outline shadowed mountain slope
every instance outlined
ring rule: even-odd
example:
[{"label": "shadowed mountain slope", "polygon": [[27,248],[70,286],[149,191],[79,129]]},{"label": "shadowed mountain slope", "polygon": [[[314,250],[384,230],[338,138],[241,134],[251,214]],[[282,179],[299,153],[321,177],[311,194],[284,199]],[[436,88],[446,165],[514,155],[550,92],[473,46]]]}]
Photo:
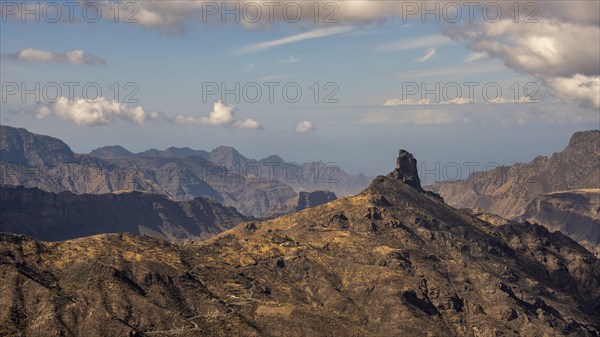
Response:
[{"label": "shadowed mountain slope", "polygon": [[59,241],[105,233],[129,232],[135,234],[144,234],[176,242],[186,240],[206,239],[249,219],[232,208],[225,207],[212,200],[198,197],[192,200],[176,202],[159,195],[125,191],[121,193],[92,195],[77,195],[67,191],[59,193],[50,193],[34,188],[2,186],[0,190],[0,231],[25,234],[43,241]]}]

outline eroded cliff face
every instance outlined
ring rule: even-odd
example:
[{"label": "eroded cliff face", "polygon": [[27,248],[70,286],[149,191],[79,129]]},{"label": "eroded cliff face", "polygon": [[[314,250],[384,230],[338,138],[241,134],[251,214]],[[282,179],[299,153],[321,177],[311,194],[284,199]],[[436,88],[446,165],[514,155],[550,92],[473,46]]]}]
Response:
[{"label": "eroded cliff face", "polygon": [[549,193],[535,197],[526,208],[524,213],[521,218],[532,222],[542,224],[552,231],[560,231],[569,236],[600,257],[600,189],[583,189],[581,190],[575,190]]},{"label": "eroded cliff face", "polygon": [[[590,219],[590,207],[576,207],[572,209],[567,231],[567,224],[559,225],[560,220],[555,222],[541,213],[538,218],[533,212],[540,203],[537,199],[549,198],[554,201],[544,203],[558,209],[574,204],[565,198],[543,197],[555,192],[585,189],[598,189],[600,185],[600,130],[576,132],[565,149],[548,157],[539,157],[528,163],[521,163],[475,174],[465,180],[433,184],[426,188],[440,194],[448,204],[458,208],[480,208],[508,219],[529,219],[553,229],[561,228],[575,239],[585,236],[589,228],[600,229],[597,225],[598,215]],[[584,212],[578,216],[573,215],[579,210]],[[562,205],[557,204],[561,200],[566,202]]]},{"label": "eroded cliff face", "polygon": [[127,235],[104,235],[58,243],[42,243],[23,236],[0,234],[0,272],[3,277],[0,313],[0,334],[36,336],[176,335],[181,336],[491,336],[600,336],[600,261],[577,243],[560,233],[551,233],[542,226],[517,223],[493,225],[446,204],[434,195],[422,191],[391,175],[377,177],[363,193],[267,221],[243,223],[204,242],[177,246],[151,237]]}]

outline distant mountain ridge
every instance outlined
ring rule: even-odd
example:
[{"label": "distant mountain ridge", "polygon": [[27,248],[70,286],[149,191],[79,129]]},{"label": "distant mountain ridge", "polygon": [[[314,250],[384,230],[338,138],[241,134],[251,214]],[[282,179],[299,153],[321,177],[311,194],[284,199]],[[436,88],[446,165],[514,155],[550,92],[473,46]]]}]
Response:
[{"label": "distant mountain ridge", "polygon": [[[565,149],[548,157],[540,156],[528,163],[519,163],[506,167],[499,167],[486,172],[476,173],[464,180],[438,183],[426,187],[441,195],[448,204],[460,208],[479,208],[507,219],[536,221],[554,230],[560,229],[592,250],[600,250],[600,239],[597,235],[589,236],[585,233],[593,232],[600,233],[600,203],[597,193],[580,194],[576,190],[589,189],[600,189],[600,130],[592,130],[574,133]],[[559,195],[552,195],[556,192],[565,192]]]},{"label": "distant mountain ridge", "polygon": [[14,128],[0,125],[0,161],[26,165],[29,166],[46,167],[63,163],[71,163],[78,162],[78,158],[76,154],[71,151],[70,147],[59,139],[47,136],[34,134],[22,128]]},{"label": "distant mountain ridge", "polygon": [[539,156],[529,163],[520,163],[505,167],[499,167],[489,171],[475,173],[466,179],[457,181],[433,183],[429,188],[438,193],[450,204],[456,207],[478,207],[483,208],[492,213],[508,218],[514,218],[522,215],[527,205],[535,196],[558,191],[600,187],[600,130],[576,132],[571,138],[567,147],[562,151],[554,154],[550,157]]},{"label": "distant mountain ridge", "polygon": [[251,218],[244,216],[231,207],[226,207],[213,200],[199,197],[191,200],[176,202],[159,195],[146,193],[125,191],[109,194],[89,194],[79,195],[66,191],[58,193],[45,192],[36,188],[1,186],[0,191],[0,232],[7,232],[23,234],[45,241],[62,241],[99,234],[126,232],[134,234],[143,234],[174,242],[206,239]]},{"label": "distant mountain ridge", "polygon": [[153,149],[137,153],[133,153],[120,146],[105,146],[91,151],[88,155],[100,158],[107,159],[142,157],[181,158],[196,156],[201,157],[221,167],[245,176],[250,176],[255,174],[267,180],[277,180],[291,187],[297,192],[305,191],[328,190],[339,196],[347,196],[357,194],[367,187],[372,179],[362,174],[356,175],[350,175],[335,165],[325,163],[321,161],[299,164],[285,161],[278,155],[272,155],[259,160],[247,158],[234,148],[229,146],[220,146],[208,152],[203,150],[194,150],[186,147],[182,148],[171,147],[164,150]]},{"label": "distant mountain ridge", "polygon": [[[36,187],[49,192],[69,191],[81,194],[94,194],[109,193],[122,190],[136,190],[165,195],[177,200],[185,200],[197,197],[208,197],[235,208],[243,214],[256,217],[275,214],[289,208],[289,203],[298,196],[299,191],[315,191],[324,189],[319,182],[307,179],[305,185],[301,177],[294,180],[279,179],[282,175],[271,174],[262,169],[259,176],[251,175],[252,171],[241,165],[261,165],[258,161],[247,159],[231,147],[220,147],[210,152],[185,148],[169,148],[165,150],[150,150],[135,154],[120,146],[103,147],[91,152],[96,155],[76,154],[63,142],[55,138],[33,134],[26,130],[0,125],[0,184],[17,186]],[[369,179],[364,176],[357,177],[340,175],[339,183],[329,184],[324,187],[339,187],[347,193],[360,191],[368,185]]]}]

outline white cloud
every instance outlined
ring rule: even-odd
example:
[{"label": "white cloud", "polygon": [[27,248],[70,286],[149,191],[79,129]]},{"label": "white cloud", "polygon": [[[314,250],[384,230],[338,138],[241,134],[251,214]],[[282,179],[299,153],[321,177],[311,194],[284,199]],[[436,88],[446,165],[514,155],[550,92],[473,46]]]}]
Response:
[{"label": "white cloud", "polygon": [[[533,75],[541,80],[549,87],[553,89],[556,96],[565,100],[579,102],[596,108],[600,108],[600,92],[598,88],[598,80],[600,76],[600,51],[594,47],[600,39],[600,30],[597,23],[588,25],[584,20],[573,20],[569,17],[570,22],[563,22],[554,18],[545,18],[541,17],[536,24],[516,24],[511,20],[505,20],[494,23],[478,23],[467,28],[455,29],[447,32],[456,39],[466,41],[475,53],[484,53],[501,60],[509,67],[519,72]],[[568,18],[568,15],[555,13],[560,17]],[[589,16],[581,13],[583,18]],[[584,7],[589,5],[581,3]]]},{"label": "white cloud", "polygon": [[316,127],[313,122],[304,120],[306,121],[299,122],[297,123],[295,128],[295,132],[300,133],[307,133],[316,129]]},{"label": "white cloud", "polygon": [[83,50],[74,50],[60,53],[38,50],[30,48],[26,48],[15,53],[9,54],[3,54],[2,58],[10,61],[21,62],[55,63],[60,63],[77,65],[82,64],[92,65],[101,64],[106,64],[106,61],[100,57],[89,54],[85,54]]},{"label": "white cloud", "polygon": [[520,97],[516,99],[517,98],[506,98],[501,96],[492,100],[492,99],[484,101],[488,104],[508,104],[529,103],[537,103],[540,101],[535,98],[536,97],[524,96]]},{"label": "white cloud", "polygon": [[244,68],[245,73],[246,72],[252,72],[256,70],[256,64],[250,64],[248,65]]},{"label": "white cloud", "polygon": [[579,74],[576,74],[570,78],[558,77],[548,78],[546,81],[548,85],[558,92],[560,96],[572,101],[581,101],[591,103],[596,108],[600,107],[600,76],[587,76]]},{"label": "white cloud", "polygon": [[286,64],[290,64],[294,63],[299,62],[302,60],[302,57],[298,55],[293,55],[293,54],[288,57],[282,60],[279,60],[278,63]]},{"label": "white cloud", "polygon": [[321,28],[306,32],[274,40],[254,44],[246,46],[238,50],[235,54],[251,53],[261,51],[275,47],[306,40],[320,38],[339,34],[353,30],[355,28],[348,26],[332,26],[334,27]]},{"label": "white cloud", "polygon": [[526,24],[516,25],[510,19],[495,23],[484,23],[477,25],[478,29],[474,38],[470,40],[470,47],[477,52],[484,52],[490,55],[502,59],[510,68],[545,77],[569,77],[577,73],[585,75],[597,75],[599,71],[600,53],[585,42],[594,43],[600,40],[600,29],[596,26],[584,26],[571,23],[560,23],[553,21],[540,20],[537,24]]},{"label": "white cloud", "polygon": [[233,126],[236,128],[251,129],[262,129],[263,127],[256,121],[252,119],[246,119],[242,121],[238,121],[234,122]]},{"label": "white cloud", "polygon": [[[197,21],[208,24],[218,26],[229,23],[238,24],[251,29],[260,28],[281,22],[290,22],[290,15],[294,9],[286,13],[281,3],[274,4],[267,2],[257,2],[253,0],[241,0],[236,2],[240,19],[238,23],[234,21],[235,15],[228,15],[226,22],[222,21],[223,7],[221,3],[210,1],[189,1],[175,0],[169,1],[155,0],[133,1],[127,1],[133,4],[138,9],[133,18],[138,25],[153,29],[160,29],[168,33],[180,33],[185,31],[187,21]],[[332,17],[347,24],[383,23],[391,16],[401,17],[407,14],[406,4],[417,5],[417,12],[407,17],[409,21],[401,27],[412,27],[421,20],[420,8],[432,8],[415,1],[380,1],[364,0],[348,1],[316,0],[295,2],[293,7],[299,7],[302,13],[299,24],[302,28],[314,24],[314,2],[320,2],[320,7],[333,3],[336,7],[336,14]],[[598,1],[537,1],[538,10],[534,19],[548,19],[592,25],[600,25],[600,5]],[[514,12],[514,3],[518,2],[521,9],[526,6],[531,0],[499,1],[483,0],[477,2],[476,11],[480,11],[485,4],[490,3],[500,6],[504,17],[511,16]],[[131,10],[122,10],[118,21],[130,25],[131,19]],[[247,16],[252,16],[253,10],[257,5],[261,14],[259,21],[254,24]],[[112,13],[110,2],[101,1],[97,3],[108,13]],[[20,12],[13,15],[7,15],[9,20],[18,20],[21,16]],[[453,1],[438,1],[439,7],[443,8],[446,4],[457,3]],[[112,15],[104,15],[105,20],[114,20]],[[208,6],[216,6],[215,11],[211,14]],[[463,9],[463,17],[467,17],[467,9]],[[523,19],[528,12],[523,10],[521,14]],[[322,19],[331,11],[331,7],[328,12],[322,15]],[[432,16],[427,21],[432,22]],[[253,8],[245,6],[251,4]],[[227,9],[232,9],[231,4]]]},{"label": "white cloud", "polygon": [[417,49],[447,45],[453,43],[453,40],[449,37],[437,34],[429,35],[422,37],[406,39],[385,44],[376,47],[376,51],[401,51]]},{"label": "white cloud", "polygon": [[417,100],[412,98],[401,99],[397,98],[392,98],[394,99],[390,99],[386,100],[383,105],[388,107],[406,105],[427,105],[432,103],[427,99],[421,99]]},{"label": "white cloud", "polygon": [[468,63],[478,61],[487,57],[487,54],[482,52],[472,52],[465,58],[463,62]]},{"label": "white cloud", "polygon": [[434,48],[430,48],[424,55],[416,60],[416,62],[422,63],[430,59],[435,55],[436,51],[436,49]]},{"label": "white cloud", "polygon": [[251,119],[247,119],[239,121],[234,117],[237,110],[233,105],[229,105],[219,100],[213,104],[213,111],[211,111],[208,117],[195,117],[179,115],[174,119],[175,123],[182,124],[207,125],[211,125],[228,127],[254,129],[262,129],[263,127],[256,121]]},{"label": "white cloud", "polygon": [[37,108],[36,112],[37,118],[43,118],[50,115],[55,115],[81,126],[95,126],[108,124],[118,119],[123,120],[130,121],[140,125],[145,121],[149,119],[154,119],[158,117],[158,113],[154,112],[147,113],[141,106],[133,108],[129,108],[124,104],[101,97],[94,102],[81,98],[70,100],[64,97],[60,97],[55,103],[42,105]]}]

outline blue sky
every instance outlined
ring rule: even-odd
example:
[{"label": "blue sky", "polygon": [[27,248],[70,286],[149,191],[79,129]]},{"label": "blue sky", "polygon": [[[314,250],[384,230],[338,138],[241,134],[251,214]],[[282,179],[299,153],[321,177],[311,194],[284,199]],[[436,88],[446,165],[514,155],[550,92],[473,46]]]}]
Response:
[{"label": "blue sky", "polygon": [[[107,19],[94,23],[37,23],[8,16],[1,24],[0,53],[2,83],[25,83],[30,89],[36,83],[95,82],[103,89],[104,104],[36,101],[31,95],[22,103],[19,94],[9,96],[2,104],[1,123],[64,139],[76,152],[87,152],[99,146],[119,144],[133,151],[180,146],[209,150],[219,145],[232,145],[249,157],[260,158],[276,153],[287,160],[300,162],[319,160],[337,163],[351,173],[381,174],[391,170],[398,147],[413,152],[422,163],[479,161],[508,164],[561,150],[575,130],[598,129],[598,66],[592,65],[600,53],[596,42],[578,44],[579,51],[560,46],[573,35],[592,40],[599,34],[598,17],[583,16],[590,2],[581,2],[582,8],[561,8],[559,3],[540,7],[538,23],[484,22],[457,25],[410,20],[404,23],[392,2],[365,2],[365,7],[356,13],[340,4],[337,24],[313,24],[308,19],[292,24],[279,20],[256,27],[230,22],[220,25],[202,23],[192,2],[165,3],[137,2],[140,9],[155,16],[140,16],[138,23],[114,23]],[[449,104],[430,95],[421,100],[417,94],[405,100],[402,96],[406,83],[424,84],[433,89],[437,81],[441,87],[456,82],[463,90],[463,100],[466,96],[464,82],[496,83],[504,92],[497,104],[488,103],[477,88],[472,104]],[[265,95],[256,103],[243,98],[237,103],[230,94],[220,105],[216,94],[203,101],[203,82],[225,83],[227,87],[257,82]],[[302,98],[296,103],[287,103],[276,88],[273,104],[266,99],[265,81],[283,85],[294,82],[302,89]],[[521,91],[529,83],[535,83],[537,103],[512,103],[515,82]],[[129,91],[122,87],[130,81],[138,87],[137,103],[121,102]],[[319,103],[314,103],[311,87],[316,81],[320,88]],[[337,87],[336,103],[326,103],[322,100]],[[118,82],[121,95],[116,103],[110,87]],[[592,60],[583,63],[569,55],[579,52]],[[75,91],[75,99],[82,95],[80,89]],[[67,54],[81,49],[82,55]],[[285,43],[291,36],[296,42]],[[297,124],[306,121],[304,129]],[[325,83],[334,83],[326,90]]]}]

